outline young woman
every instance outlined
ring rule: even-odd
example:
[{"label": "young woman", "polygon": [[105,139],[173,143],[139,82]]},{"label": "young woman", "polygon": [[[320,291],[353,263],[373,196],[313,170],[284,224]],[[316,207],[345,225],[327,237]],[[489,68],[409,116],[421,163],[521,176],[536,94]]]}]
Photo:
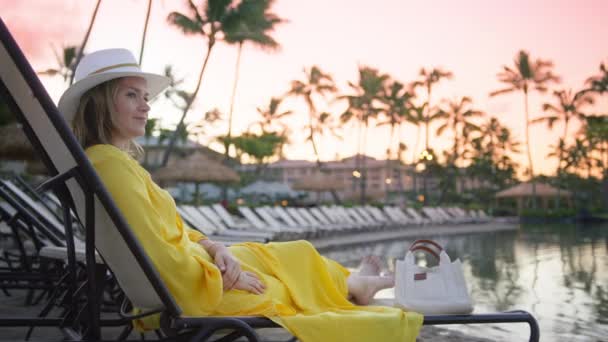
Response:
[{"label": "young woman", "polygon": [[394,286],[394,278],[380,276],[377,261],[372,258],[363,259],[361,272],[353,274],[337,263],[320,255],[308,241],[298,241],[262,244],[244,243],[228,247],[209,239],[201,233],[186,226],[177,213],[175,203],[169,194],[154,183],[148,173],[131,156],[140,149],[133,140],[143,135],[150,108],[148,101],[166,88],[170,81],[163,76],[141,72],[131,52],[123,49],[109,49],[91,53],[85,56],[76,69],[75,82],[60,99],[59,109],[72,124],[73,130],[105,185],[174,297],[186,315],[263,315],[279,323],[303,341],[367,341],[371,340],[396,341],[414,341],[423,320],[420,315],[393,308],[366,306],[379,290]]}]

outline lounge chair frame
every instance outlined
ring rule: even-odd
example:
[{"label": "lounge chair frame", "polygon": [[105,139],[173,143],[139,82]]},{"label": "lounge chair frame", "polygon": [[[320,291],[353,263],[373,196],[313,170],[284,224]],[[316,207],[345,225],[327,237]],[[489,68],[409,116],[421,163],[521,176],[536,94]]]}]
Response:
[{"label": "lounge chair frame", "polygon": [[[77,339],[88,340],[101,340],[99,288],[97,282],[99,269],[95,259],[96,235],[96,216],[102,209],[120,235],[140,269],[162,303],[162,307],[154,309],[143,314],[161,313],[161,327],[170,340],[186,339],[192,341],[205,341],[220,330],[230,330],[222,340],[230,341],[242,336],[251,341],[260,340],[254,328],[278,327],[276,323],[262,317],[183,317],[181,310],[162,281],[158,273],[132,232],[68,127],[2,20],[0,18],[0,66],[0,95],[8,104],[23,126],[24,131],[53,177],[43,185],[41,189],[52,189],[60,199],[66,214],[72,207],[85,228],[87,284],[86,329],[83,336],[73,336]],[[425,316],[423,324],[452,324],[525,322],[530,325],[531,331],[530,341],[538,341],[538,327],[533,317],[527,312],[511,312],[507,313],[458,316]],[[28,319],[0,318],[0,326],[28,326],[33,325],[60,326],[66,323],[59,319]],[[71,240],[71,215],[65,214],[68,258],[74,261],[74,246]],[[51,134],[43,139],[54,139],[54,143],[59,143],[66,149],[55,152],[37,133]],[[84,198],[75,196],[80,191]]]}]

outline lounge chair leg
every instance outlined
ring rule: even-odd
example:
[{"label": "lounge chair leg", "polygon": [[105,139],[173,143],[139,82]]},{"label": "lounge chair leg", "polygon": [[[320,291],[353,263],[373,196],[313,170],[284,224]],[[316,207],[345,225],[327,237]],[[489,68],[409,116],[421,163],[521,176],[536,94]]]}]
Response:
[{"label": "lounge chair leg", "polygon": [[117,341],[123,341],[127,339],[133,329],[133,326],[130,324],[128,324],[123,330],[119,336],[118,335]]}]

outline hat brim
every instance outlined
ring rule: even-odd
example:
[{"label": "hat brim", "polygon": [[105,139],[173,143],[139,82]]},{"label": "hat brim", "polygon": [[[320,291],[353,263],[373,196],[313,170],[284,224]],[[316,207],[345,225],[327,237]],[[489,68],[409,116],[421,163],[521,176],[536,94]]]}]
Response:
[{"label": "hat brim", "polygon": [[83,94],[92,88],[102,83],[115,79],[125,77],[139,77],[144,78],[147,82],[149,96],[150,100],[158,95],[169,86],[171,81],[168,77],[156,74],[141,72],[136,72],[131,71],[127,72],[108,72],[96,75],[89,76],[75,83],[66,90],[60,99],[58,104],[58,108],[68,123],[72,121],[78,108],[79,102]]}]

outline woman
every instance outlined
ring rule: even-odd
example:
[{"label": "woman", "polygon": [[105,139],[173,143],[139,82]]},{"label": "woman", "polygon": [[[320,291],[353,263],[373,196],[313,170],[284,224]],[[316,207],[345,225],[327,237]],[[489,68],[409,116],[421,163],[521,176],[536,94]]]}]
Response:
[{"label": "woman", "polygon": [[338,263],[320,256],[310,243],[302,241],[263,244],[243,243],[228,247],[209,239],[201,233],[186,226],[177,213],[174,201],[168,193],[157,186],[146,172],[131,156],[140,149],[133,140],[144,134],[149,109],[148,100],[159,94],[170,82],[165,77],[140,71],[133,55],[125,49],[111,49],[94,52],[84,57],[76,69],[75,82],[60,99],[59,109],[72,124],[73,130],[103,182],[185,315],[263,315],[282,325],[302,341],[365,341],[373,339],[385,340],[414,341],[421,324],[421,316],[392,308],[356,306],[368,304],[379,290],[394,286],[394,278],[380,276],[376,262],[369,258],[362,261],[362,273],[352,274]]}]

